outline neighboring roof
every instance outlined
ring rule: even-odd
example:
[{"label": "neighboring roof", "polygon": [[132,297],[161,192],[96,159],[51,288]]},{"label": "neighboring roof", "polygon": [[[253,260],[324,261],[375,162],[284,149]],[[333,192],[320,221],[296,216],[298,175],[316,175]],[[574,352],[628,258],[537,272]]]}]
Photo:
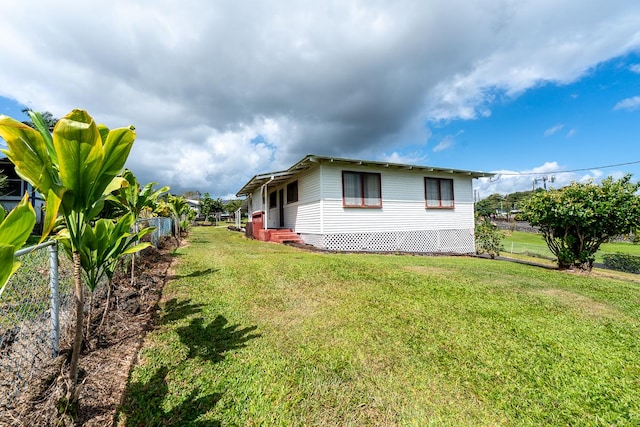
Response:
[{"label": "neighboring roof", "polygon": [[267,183],[275,184],[289,180],[292,177],[320,163],[326,162],[349,165],[366,166],[372,166],[419,171],[461,175],[465,175],[472,178],[491,177],[496,174],[477,171],[471,171],[455,169],[416,165],[394,163],[381,161],[358,160],[324,156],[308,155],[286,170],[256,175],[249,180],[236,195],[237,197],[250,195],[258,188]]}]

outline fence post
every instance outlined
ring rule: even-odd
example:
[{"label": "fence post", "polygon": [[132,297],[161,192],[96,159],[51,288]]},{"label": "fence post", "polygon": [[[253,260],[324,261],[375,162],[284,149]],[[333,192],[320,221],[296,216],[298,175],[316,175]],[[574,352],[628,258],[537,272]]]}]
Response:
[{"label": "fence post", "polygon": [[52,357],[57,357],[59,353],[59,341],[60,337],[59,312],[60,305],[59,288],[58,263],[58,245],[55,241],[49,248],[49,261],[50,267],[49,271],[50,281],[50,291],[51,299],[50,303],[51,307],[51,332],[50,332],[52,351]]}]

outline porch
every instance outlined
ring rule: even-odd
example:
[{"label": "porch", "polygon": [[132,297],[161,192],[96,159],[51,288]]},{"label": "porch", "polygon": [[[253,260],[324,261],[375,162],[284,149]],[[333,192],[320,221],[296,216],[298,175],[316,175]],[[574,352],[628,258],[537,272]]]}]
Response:
[{"label": "porch", "polygon": [[280,228],[265,228],[264,222],[265,216],[265,212],[256,212],[251,215],[251,222],[246,223],[246,228],[245,235],[248,237],[263,241],[279,243],[289,242],[300,243],[304,243],[300,236],[290,228],[278,227]]}]

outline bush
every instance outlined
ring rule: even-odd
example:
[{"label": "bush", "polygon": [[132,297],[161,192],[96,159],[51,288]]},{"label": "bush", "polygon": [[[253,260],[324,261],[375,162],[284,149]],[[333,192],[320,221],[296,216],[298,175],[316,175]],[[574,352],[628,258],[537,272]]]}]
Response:
[{"label": "bush", "polygon": [[618,253],[613,254],[606,254],[601,258],[603,258],[605,267],[613,270],[632,273],[640,273],[640,257],[626,254]]},{"label": "bush", "polygon": [[476,223],[475,234],[475,245],[477,254],[486,253],[492,258],[499,255],[501,250],[503,249],[501,241],[504,236],[503,232],[494,224],[489,221],[486,220]]}]

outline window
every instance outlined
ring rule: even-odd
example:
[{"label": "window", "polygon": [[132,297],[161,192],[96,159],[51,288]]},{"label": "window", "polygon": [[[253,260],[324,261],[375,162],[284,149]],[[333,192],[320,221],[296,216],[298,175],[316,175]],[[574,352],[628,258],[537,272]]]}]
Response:
[{"label": "window", "polygon": [[277,206],[277,192],[275,191],[269,194],[269,208],[276,208]]},{"label": "window", "polygon": [[425,178],[425,190],[426,208],[454,208],[454,204],[453,179]]},{"label": "window", "polygon": [[287,203],[294,203],[298,201],[298,182],[297,180],[287,185],[286,190],[286,195]]},{"label": "window", "polygon": [[381,194],[381,176],[379,173],[347,172],[343,172],[343,205],[347,207],[382,207]]}]

